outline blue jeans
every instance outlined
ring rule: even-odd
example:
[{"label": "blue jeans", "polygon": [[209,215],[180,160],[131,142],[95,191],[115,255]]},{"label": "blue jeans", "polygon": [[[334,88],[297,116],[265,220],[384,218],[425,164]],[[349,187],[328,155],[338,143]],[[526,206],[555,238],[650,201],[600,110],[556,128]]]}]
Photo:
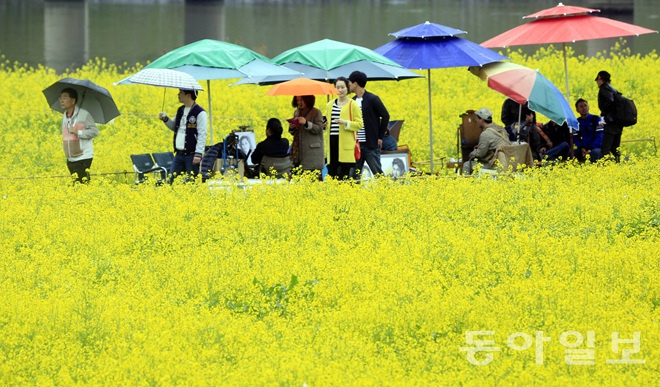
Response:
[{"label": "blue jeans", "polygon": [[[362,144],[360,145],[361,153],[361,159],[356,162],[356,169],[361,171],[364,166],[365,161],[367,163],[373,175],[383,174],[382,168],[380,160],[380,152],[379,148],[371,148]],[[359,174],[355,177],[359,180]]]},{"label": "blue jeans", "polygon": [[173,178],[185,172],[186,174],[190,175],[194,178],[197,177],[199,170],[199,164],[193,164],[194,154],[189,155],[185,155],[177,152],[174,157],[171,167],[170,174],[170,183],[172,182]]},{"label": "blue jeans", "polygon": [[558,145],[546,151],[542,156],[547,157],[547,161],[553,161],[561,157],[565,160],[568,157],[570,148],[567,142],[563,142]]}]

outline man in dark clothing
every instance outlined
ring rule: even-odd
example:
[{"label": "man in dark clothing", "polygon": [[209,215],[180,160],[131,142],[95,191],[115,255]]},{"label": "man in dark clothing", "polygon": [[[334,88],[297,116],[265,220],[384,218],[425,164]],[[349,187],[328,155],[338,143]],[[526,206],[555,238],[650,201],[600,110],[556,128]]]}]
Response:
[{"label": "man in dark clothing", "polygon": [[520,104],[509,98],[507,98],[504,102],[502,106],[501,113],[501,120],[509,136],[510,141],[517,141],[517,136],[513,128],[514,124],[518,123],[519,117],[521,122],[525,123],[525,116],[530,112],[527,101],[522,106],[522,110]]},{"label": "man in dark clothing", "polygon": [[614,95],[617,91],[610,85],[611,77],[607,71],[600,71],[595,80],[599,88],[598,99],[598,105],[602,115],[605,120],[605,124],[602,145],[602,153],[603,157],[612,154],[616,162],[619,162],[620,153],[618,149],[620,145],[623,127],[621,124],[615,121],[615,104]]},{"label": "man in dark clothing", "polygon": [[[380,158],[380,150],[382,147],[382,140],[388,127],[390,115],[381,100],[377,95],[366,91],[365,87],[367,82],[366,74],[359,71],[353,71],[349,77],[349,90],[355,93],[354,99],[361,108],[363,116],[364,128],[358,131],[357,135],[360,142],[361,157],[356,164],[356,170],[360,170],[364,167],[364,163],[367,163],[373,175],[383,174]],[[359,174],[355,177],[359,180]]]},{"label": "man in dark clothing", "polygon": [[540,137],[540,147],[539,152],[546,161],[554,161],[561,157],[565,161],[570,153],[570,138],[569,129],[566,123],[560,126],[552,120],[538,130]]},{"label": "man in dark clothing", "polygon": [[276,157],[286,157],[288,153],[289,143],[287,139],[282,137],[283,129],[280,121],[276,118],[272,118],[268,120],[266,128],[266,134],[267,138],[263,141],[257,144],[256,148],[252,154],[252,161],[255,165],[259,165],[261,163],[263,156]]}]

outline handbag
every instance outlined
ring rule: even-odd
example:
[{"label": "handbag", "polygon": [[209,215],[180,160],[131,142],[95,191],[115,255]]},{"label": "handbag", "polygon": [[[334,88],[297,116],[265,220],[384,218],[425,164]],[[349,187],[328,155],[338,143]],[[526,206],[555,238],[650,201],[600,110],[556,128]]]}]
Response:
[{"label": "handbag", "polygon": [[[354,155],[356,162],[360,160],[361,158],[361,152],[359,140],[358,140],[356,132],[354,132],[353,131],[355,140]],[[349,118],[351,122],[353,121],[352,116],[352,105],[351,105],[353,100],[351,99],[349,102]]]}]

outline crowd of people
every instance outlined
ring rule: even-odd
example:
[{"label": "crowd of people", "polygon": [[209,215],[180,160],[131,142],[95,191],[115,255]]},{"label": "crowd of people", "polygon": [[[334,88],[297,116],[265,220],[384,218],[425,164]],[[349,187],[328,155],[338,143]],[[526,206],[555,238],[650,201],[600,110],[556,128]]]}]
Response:
[{"label": "crowd of people", "polygon": [[504,127],[500,126],[493,122],[493,112],[485,107],[475,111],[478,126],[482,129],[478,144],[463,164],[463,174],[471,174],[477,164],[481,164],[483,168],[492,169],[496,158],[496,153],[505,145],[516,144],[527,144],[535,161],[539,163],[575,158],[582,162],[588,161],[594,162],[604,157],[610,157],[618,162],[621,137],[623,127],[615,118],[615,90],[611,85],[611,75],[606,71],[600,71],[595,80],[599,88],[597,100],[601,115],[591,114],[588,101],[580,97],[575,103],[579,126],[578,130],[572,130],[564,123],[560,125],[553,121],[543,124],[537,122],[536,113],[530,109],[526,103],[522,105],[508,98],[502,105],[501,117]]},{"label": "crowd of people", "polygon": [[[366,90],[367,76],[363,72],[353,71],[348,78],[338,77],[333,84],[338,91],[337,97],[326,104],[324,111],[315,107],[316,97],[309,95],[294,96],[292,100],[293,113],[288,129],[293,138],[291,145],[283,136],[283,126],[278,118],[269,119],[266,126],[266,139],[254,146],[247,137],[240,139],[239,145],[245,158],[251,158],[251,163],[258,165],[264,156],[279,158],[290,157],[293,167],[316,174],[322,180],[322,170],[327,167],[327,175],[336,179],[359,179],[361,170],[366,163],[373,175],[383,174],[380,151],[396,149],[396,143],[388,135],[389,112],[379,97]],[[588,101],[581,98],[574,103],[579,116],[579,130],[572,132],[565,123],[560,125],[552,121],[542,125],[537,122],[535,113],[526,104],[521,105],[510,99],[504,102],[501,112],[502,127],[493,122],[493,111],[484,107],[475,112],[481,132],[478,144],[463,164],[463,173],[470,174],[478,163],[492,169],[498,150],[504,145],[524,143],[529,145],[533,158],[538,162],[562,160],[574,157],[581,161],[595,161],[604,157],[611,157],[618,162],[623,127],[615,118],[615,90],[611,85],[611,75],[606,71],[600,71],[595,80],[599,88],[597,100],[601,115],[591,115]],[[181,89],[178,94],[180,105],[173,120],[165,112],[159,113],[159,119],[174,133],[172,142],[174,157],[170,172],[171,179],[179,175],[194,179],[198,174],[206,146],[207,112],[196,103],[197,91]],[[91,115],[77,105],[78,95],[74,89],[64,88],[60,95],[60,105],[64,111],[62,122],[62,138],[69,171],[80,182],[87,182],[90,178],[89,170],[93,159],[93,140],[99,133]],[[399,176],[406,167],[396,163],[393,174]]]}]

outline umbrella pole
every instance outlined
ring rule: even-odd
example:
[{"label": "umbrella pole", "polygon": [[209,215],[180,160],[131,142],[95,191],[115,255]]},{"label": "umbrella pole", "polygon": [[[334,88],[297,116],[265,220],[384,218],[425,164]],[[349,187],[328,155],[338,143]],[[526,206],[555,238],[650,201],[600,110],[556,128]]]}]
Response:
[{"label": "umbrella pole", "polygon": [[[569,82],[568,75],[567,58],[566,49],[566,43],[562,43],[563,47],[564,62],[565,74],[566,89],[567,95],[567,101],[570,105],[571,101],[570,96]],[[569,154],[572,159],[574,156],[574,149],[573,134],[571,129],[569,126],[569,142],[570,150]]]},{"label": "umbrella pole", "polygon": [[566,93],[567,100],[570,104],[571,99],[570,98],[569,80],[568,77],[567,56],[566,51],[566,43],[562,43],[563,47],[564,65],[565,73]]},{"label": "umbrella pole", "polygon": [[430,144],[430,173],[433,174],[434,172],[433,149],[433,137],[432,114],[432,109],[431,86],[431,73],[430,68],[427,69],[428,75],[427,79],[428,81],[428,88],[429,118],[429,122]]},{"label": "umbrella pole", "polygon": [[212,102],[211,91],[210,80],[207,80],[208,100],[208,112],[209,110],[208,119],[208,129],[210,140],[210,144],[212,145],[214,144],[213,133],[212,111]]},{"label": "umbrella pole", "polygon": [[522,104],[519,104],[519,108],[518,123],[518,132],[516,136],[517,136],[517,142],[520,143],[520,136],[521,124],[521,120]]},{"label": "umbrella pole", "polygon": [[162,106],[161,110],[163,113],[164,109],[166,90],[167,88],[163,88],[164,92]]}]

